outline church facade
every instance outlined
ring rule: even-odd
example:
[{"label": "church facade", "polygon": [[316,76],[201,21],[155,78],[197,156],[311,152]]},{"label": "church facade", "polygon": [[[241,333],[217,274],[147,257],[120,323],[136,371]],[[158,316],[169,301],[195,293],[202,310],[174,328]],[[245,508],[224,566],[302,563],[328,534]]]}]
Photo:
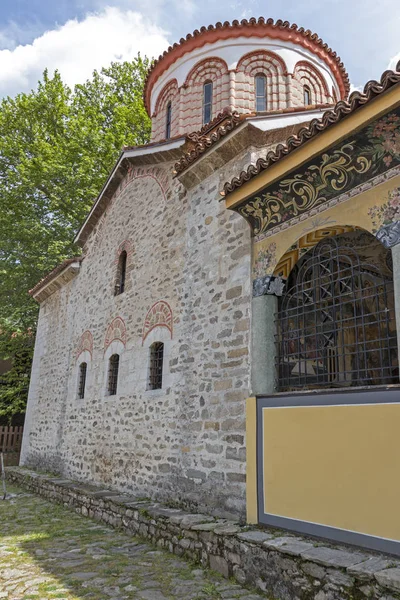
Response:
[{"label": "church facade", "polygon": [[[54,269],[30,293],[41,304],[22,452],[21,464],[221,516],[247,517],[248,521],[289,528],[370,546],[398,551],[399,532],[379,516],[383,505],[374,497],[366,514],[357,514],[368,471],[362,464],[369,451],[364,439],[375,435],[374,464],[388,463],[379,484],[389,486],[399,454],[381,431],[390,431],[397,419],[398,383],[395,270],[397,265],[400,144],[400,74],[391,72],[345,102],[350,85],[341,59],[317,36],[294,25],[260,18],[202,28],[171,47],[152,66],[145,85],[144,100],[153,125],[151,143],[141,147],[125,148],[75,240],[83,252]],[[397,487],[392,485],[386,513],[391,514],[399,497]],[[335,472],[334,487],[324,473]]]}]

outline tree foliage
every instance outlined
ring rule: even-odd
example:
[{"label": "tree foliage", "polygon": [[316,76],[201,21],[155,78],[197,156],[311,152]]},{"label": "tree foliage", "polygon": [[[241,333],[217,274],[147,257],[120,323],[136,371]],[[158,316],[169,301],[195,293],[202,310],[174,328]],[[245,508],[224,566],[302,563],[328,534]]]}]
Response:
[{"label": "tree foliage", "polygon": [[[150,61],[139,56],[133,62],[114,63],[98,72],[94,72],[92,78],[72,90],[64,84],[58,71],[51,77],[46,70],[36,90],[3,99],[0,105],[0,330],[0,356],[15,358],[15,338],[10,337],[14,331],[25,340],[27,331],[34,332],[39,306],[28,296],[28,291],[54,266],[77,251],[73,246],[73,238],[105,181],[123,146],[147,143],[150,133],[150,122],[142,101],[143,85]],[[16,381],[21,373],[16,371],[16,380],[10,375],[11,385],[0,387],[0,414],[8,409],[14,388],[26,400],[26,394]],[[29,373],[29,361],[23,361]]]}]

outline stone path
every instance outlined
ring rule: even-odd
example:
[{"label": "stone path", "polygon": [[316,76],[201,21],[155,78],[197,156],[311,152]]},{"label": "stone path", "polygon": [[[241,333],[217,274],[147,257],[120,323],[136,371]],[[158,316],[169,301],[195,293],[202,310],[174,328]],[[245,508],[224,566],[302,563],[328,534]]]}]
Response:
[{"label": "stone path", "polygon": [[0,599],[15,600],[79,600],[83,599],[112,600],[135,599],[140,600],[223,600],[261,600],[265,598],[223,578],[164,551],[157,550],[147,543],[90,520],[14,487],[8,489],[12,494],[10,499],[0,502]]}]

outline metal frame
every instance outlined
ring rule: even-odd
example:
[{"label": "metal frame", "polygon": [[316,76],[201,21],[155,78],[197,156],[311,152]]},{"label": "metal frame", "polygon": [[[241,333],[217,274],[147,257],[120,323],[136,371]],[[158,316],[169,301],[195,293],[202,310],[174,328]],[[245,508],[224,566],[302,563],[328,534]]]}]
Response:
[{"label": "metal frame", "polygon": [[161,342],[154,342],[150,347],[150,359],[149,376],[148,389],[153,390],[162,389],[163,359],[164,361],[164,344]]},{"label": "metal frame", "polygon": [[111,395],[116,395],[117,391],[118,383],[119,361],[120,357],[118,354],[113,354],[109,360],[109,364],[107,385],[107,389],[108,395],[113,396]]},{"label": "metal frame", "polygon": [[279,391],[303,389],[395,384],[398,380],[397,338],[395,320],[393,280],[379,271],[376,265],[362,263],[356,251],[348,246],[340,246],[334,237],[318,243],[291,272],[279,305],[277,316],[277,366]]},{"label": "metal frame", "polygon": [[85,394],[85,390],[87,373],[87,362],[82,362],[79,366],[79,372],[78,393],[78,398],[80,399],[84,399]]}]

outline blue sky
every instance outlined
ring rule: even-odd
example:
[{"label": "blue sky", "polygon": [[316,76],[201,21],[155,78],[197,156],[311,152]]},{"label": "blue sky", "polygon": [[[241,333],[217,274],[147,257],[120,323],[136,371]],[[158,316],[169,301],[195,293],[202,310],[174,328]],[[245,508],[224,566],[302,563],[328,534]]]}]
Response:
[{"label": "blue sky", "polygon": [[158,56],[162,50],[196,28],[220,21],[262,16],[288,20],[318,33],[341,57],[349,73],[352,84],[359,89],[371,78],[378,78],[391,62],[394,67],[396,57],[400,58],[400,0],[272,0],[268,2],[256,0],[14,0],[0,0],[0,95],[14,94],[34,87],[44,68],[59,69],[63,77],[70,85],[85,80],[94,68],[105,66],[112,60],[133,58],[139,49],[143,54]]}]

